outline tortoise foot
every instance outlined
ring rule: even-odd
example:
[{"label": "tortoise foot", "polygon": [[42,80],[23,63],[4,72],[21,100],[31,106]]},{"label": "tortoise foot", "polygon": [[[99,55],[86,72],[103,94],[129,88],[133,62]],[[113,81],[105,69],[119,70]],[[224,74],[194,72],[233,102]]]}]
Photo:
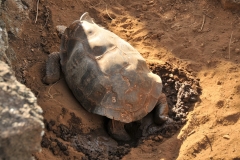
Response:
[{"label": "tortoise foot", "polygon": [[46,63],[46,74],[44,78],[43,77],[43,82],[47,84],[52,84],[56,82],[60,79],[60,56],[59,52],[54,52],[50,54],[49,53],[48,59]]},{"label": "tortoise foot", "polygon": [[159,125],[163,124],[164,123],[168,120],[169,116],[168,118],[168,106],[165,94],[162,93],[159,98],[158,102],[155,108],[154,118],[154,122]]},{"label": "tortoise foot", "polygon": [[108,131],[112,138],[116,139],[114,140],[123,141],[127,141],[131,140],[131,138],[127,132],[126,131],[124,127],[125,123],[113,120],[110,120],[108,124]]}]

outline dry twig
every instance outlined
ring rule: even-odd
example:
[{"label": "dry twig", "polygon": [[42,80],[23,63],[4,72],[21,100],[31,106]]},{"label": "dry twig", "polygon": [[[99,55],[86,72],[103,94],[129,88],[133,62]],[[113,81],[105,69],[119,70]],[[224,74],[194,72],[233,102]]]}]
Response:
[{"label": "dry twig", "polygon": [[37,22],[38,14],[38,10],[39,0],[37,0],[37,11],[35,20],[35,24]]},{"label": "dry twig", "polygon": [[199,31],[202,31],[205,23],[206,15],[204,13],[203,18],[203,19],[201,27]]},{"label": "dry twig", "polygon": [[195,131],[193,129],[189,134],[188,132],[188,136],[189,136],[195,133]]},{"label": "dry twig", "polygon": [[107,3],[106,5],[106,12],[110,19],[113,20],[113,19],[109,14],[107,8]]},{"label": "dry twig", "polygon": [[210,140],[206,134],[205,136],[210,146],[211,150],[211,152],[212,150],[213,152],[212,147]]},{"label": "dry twig", "polygon": [[203,13],[203,14],[212,19],[215,18],[211,16],[204,12]]},{"label": "dry twig", "polygon": [[231,43],[232,39],[233,31],[232,31],[229,42],[229,58],[230,60],[230,55]]},{"label": "dry twig", "polygon": [[59,79],[58,81],[51,85],[48,91],[48,97],[51,99],[53,99],[53,97],[55,94],[52,95],[50,92],[52,87],[60,81]]}]

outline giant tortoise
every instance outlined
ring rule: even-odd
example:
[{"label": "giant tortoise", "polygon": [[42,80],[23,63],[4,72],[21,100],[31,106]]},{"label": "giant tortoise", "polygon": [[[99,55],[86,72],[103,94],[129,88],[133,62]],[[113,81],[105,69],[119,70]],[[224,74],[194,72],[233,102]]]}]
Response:
[{"label": "giant tortoise", "polygon": [[48,84],[52,84],[60,78],[60,67],[68,86],[82,106],[89,112],[107,117],[111,120],[108,128],[112,137],[118,140],[128,140],[131,138],[123,126],[127,123],[137,121],[141,119],[154,109],[154,114],[153,119],[156,124],[163,124],[168,118],[168,107],[166,97],[162,92],[162,83],[161,78],[157,75],[152,73],[148,68],[145,60],[138,51],[125,41],[113,33],[95,24],[87,12],[82,15],[80,19],[73,22],[69,27],[65,27],[61,39],[60,52],[51,53],[48,58],[46,65],[46,75],[43,80]]}]

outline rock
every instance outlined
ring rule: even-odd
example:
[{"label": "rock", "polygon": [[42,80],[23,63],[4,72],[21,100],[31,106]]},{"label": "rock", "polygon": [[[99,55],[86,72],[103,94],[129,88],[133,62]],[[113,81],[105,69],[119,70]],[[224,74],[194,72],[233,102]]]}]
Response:
[{"label": "rock", "polygon": [[10,64],[10,62],[6,54],[6,52],[9,46],[8,43],[8,35],[6,29],[5,23],[0,19],[0,60],[5,62],[9,64]]},{"label": "rock", "polygon": [[56,28],[58,37],[61,38],[61,37],[64,33],[64,32],[67,27],[63,25],[57,25]]},{"label": "rock", "polygon": [[0,159],[6,159],[10,160],[21,159],[31,159],[32,153],[42,150],[40,145],[42,136],[44,132],[43,129],[44,127],[42,114],[42,110],[37,104],[37,100],[33,93],[25,86],[17,81],[15,77],[14,77],[10,68],[6,63],[0,61],[0,153]]},{"label": "rock", "polygon": [[222,5],[224,9],[235,9],[233,10],[237,9],[240,9],[240,0],[221,0]]},{"label": "rock", "polygon": [[14,50],[9,46],[8,39],[13,39],[19,36],[21,32],[23,23],[28,17],[28,13],[31,8],[32,4],[32,0],[7,0],[0,0],[0,10],[1,14],[0,25],[0,160],[7,159],[7,160],[24,159],[32,159],[32,154],[37,151],[41,151],[41,138],[44,133],[43,129],[44,127],[42,114],[42,110],[37,104],[37,100],[33,93],[25,86],[18,82],[14,76],[12,71],[9,66],[11,66],[11,61],[14,60],[15,56]]}]

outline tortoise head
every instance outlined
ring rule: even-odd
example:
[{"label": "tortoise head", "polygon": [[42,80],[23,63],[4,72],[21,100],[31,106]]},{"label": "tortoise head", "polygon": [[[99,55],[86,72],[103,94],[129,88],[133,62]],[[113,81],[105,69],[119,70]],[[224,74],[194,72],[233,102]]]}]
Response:
[{"label": "tortoise head", "polygon": [[85,12],[80,18],[80,19],[75,21],[67,28],[66,29],[64,33],[65,37],[67,37],[69,39],[77,39],[83,41],[85,41],[91,38],[91,36],[98,32],[98,31],[100,27],[96,24],[94,23],[93,19],[89,16],[88,12]]},{"label": "tortoise head", "polygon": [[70,26],[65,29],[64,33],[61,38],[61,45],[60,49],[61,55],[61,60],[64,60],[62,61],[69,59],[71,55],[76,49],[80,49],[91,50],[91,46],[90,46],[89,42],[96,33],[99,33],[99,28],[102,28],[95,24],[93,20],[89,15],[87,11],[86,13],[85,13],[81,16],[79,20],[74,21]]}]

